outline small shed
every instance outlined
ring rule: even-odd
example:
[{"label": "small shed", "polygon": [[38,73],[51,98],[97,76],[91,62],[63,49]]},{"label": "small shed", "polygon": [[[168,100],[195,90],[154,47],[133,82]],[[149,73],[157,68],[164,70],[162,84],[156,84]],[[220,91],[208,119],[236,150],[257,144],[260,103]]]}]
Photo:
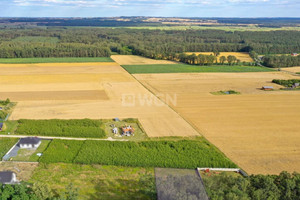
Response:
[{"label": "small shed", "polygon": [[13,184],[17,182],[16,175],[14,172],[8,171],[0,171],[0,182],[3,184]]},{"label": "small shed", "polygon": [[264,86],[263,85],[262,90],[273,90],[274,89],[273,86]]},{"label": "small shed", "polygon": [[41,143],[41,139],[37,137],[28,137],[24,138],[21,138],[18,143],[18,145],[21,149],[25,149],[38,148]]},{"label": "small shed", "polygon": [[3,123],[0,123],[0,131],[2,131],[3,127]]}]

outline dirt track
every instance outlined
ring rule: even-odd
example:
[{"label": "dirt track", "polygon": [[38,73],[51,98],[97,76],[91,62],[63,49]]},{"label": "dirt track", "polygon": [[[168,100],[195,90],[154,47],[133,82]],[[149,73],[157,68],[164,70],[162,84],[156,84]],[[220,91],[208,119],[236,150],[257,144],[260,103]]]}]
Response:
[{"label": "dirt track", "polygon": [[69,63],[60,64],[55,63],[51,64],[22,64],[10,65],[0,64],[0,99],[5,99],[8,97],[19,101],[10,119],[14,120],[23,118],[28,119],[51,119],[55,118],[66,119],[78,119],[82,118],[103,119],[118,117],[121,118],[138,118],[141,122],[147,134],[152,137],[171,136],[189,136],[200,135],[189,124],[170,108],[154,96],[122,68],[116,63]]},{"label": "dirt track", "polygon": [[[278,72],[272,73],[223,73],[179,74],[138,74],[134,76],[155,93],[176,93],[178,98],[177,105],[173,107],[178,113],[197,127],[200,132],[204,136],[247,172],[256,174],[261,173],[265,174],[272,173],[270,174],[278,173],[285,170],[291,172],[296,171],[300,172],[300,106],[299,102],[300,96],[300,91],[264,91],[257,89],[265,85],[270,85],[277,89],[281,87],[270,82],[273,78],[286,79],[299,78],[291,75]],[[241,95],[212,95],[210,92],[233,89],[242,93]]]}]

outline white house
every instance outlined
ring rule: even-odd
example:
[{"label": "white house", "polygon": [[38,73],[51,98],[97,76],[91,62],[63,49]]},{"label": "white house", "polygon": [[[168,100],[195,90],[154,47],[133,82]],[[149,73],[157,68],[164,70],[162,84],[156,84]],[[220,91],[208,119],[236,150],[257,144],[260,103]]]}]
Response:
[{"label": "white house", "polygon": [[37,137],[28,137],[24,138],[21,138],[18,143],[18,145],[21,149],[25,149],[38,148],[41,143],[41,139]]},{"label": "white house", "polygon": [[16,174],[14,172],[8,171],[1,171],[0,174],[0,182],[3,184],[13,184],[18,182],[16,178]]}]

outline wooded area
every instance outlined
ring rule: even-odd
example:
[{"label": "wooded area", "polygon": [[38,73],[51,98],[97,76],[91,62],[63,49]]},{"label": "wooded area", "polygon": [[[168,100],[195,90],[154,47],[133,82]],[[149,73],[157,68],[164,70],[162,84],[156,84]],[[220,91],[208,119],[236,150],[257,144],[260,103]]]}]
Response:
[{"label": "wooded area", "polygon": [[[177,30],[156,30],[117,28],[87,28],[50,27],[46,28],[16,28],[5,28],[0,30],[0,58],[17,58],[40,57],[109,57],[112,52],[123,54],[133,54],[158,59],[169,59],[180,53],[189,52],[249,52],[252,50],[260,54],[287,54],[300,51],[300,33],[297,31],[267,31],[263,32],[243,31],[235,31],[235,32],[219,30],[187,30],[183,31]],[[52,41],[49,37],[54,38]],[[35,41],[33,37],[37,37]],[[48,38],[43,40],[44,37]]]}]

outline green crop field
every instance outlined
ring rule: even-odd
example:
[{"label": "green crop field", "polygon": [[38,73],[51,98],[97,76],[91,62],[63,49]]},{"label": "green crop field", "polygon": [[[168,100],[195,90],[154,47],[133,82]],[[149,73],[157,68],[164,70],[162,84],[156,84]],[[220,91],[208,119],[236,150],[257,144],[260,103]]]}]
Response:
[{"label": "green crop field", "polygon": [[0,63],[5,64],[22,64],[41,63],[75,63],[94,62],[115,62],[109,57],[59,57],[55,58],[0,58]]},{"label": "green crop field", "polygon": [[16,134],[20,135],[43,136],[51,136],[68,137],[91,138],[102,138],[106,137],[105,130],[101,128],[104,127],[104,123],[100,120],[83,119],[63,120],[58,119],[46,120],[33,120],[21,119],[17,121],[19,124],[15,133]]},{"label": "green crop field", "polygon": [[18,42],[23,42],[34,43],[32,42],[41,43],[56,43],[60,40],[56,37],[50,37],[34,36],[24,36],[22,37],[18,37],[14,39],[13,40],[13,41]]},{"label": "green crop field", "polygon": [[235,65],[231,66],[227,65],[202,66],[191,65],[185,64],[157,64],[153,65],[123,65],[122,67],[130,73],[132,74],[145,73],[195,73],[216,72],[264,72],[273,71],[275,70],[269,68],[257,66],[239,66]]},{"label": "green crop field", "polygon": [[14,144],[16,144],[19,139],[17,138],[0,138],[0,158],[2,161],[2,157],[12,148]]},{"label": "green crop field", "polygon": [[128,142],[114,141],[72,141],[56,140],[52,142],[41,158],[40,161],[44,163],[69,162],[84,164],[98,164],[124,166],[141,167],[159,167],[182,168],[211,167],[236,167],[236,165],[217,149],[203,138],[196,139],[198,140],[158,141],[148,141],[138,142],[126,141]]},{"label": "green crop field", "polygon": [[84,141],[66,140],[53,140],[48,147],[39,161],[43,163],[56,163],[61,162],[70,163],[74,160],[81,148],[84,143]]}]

